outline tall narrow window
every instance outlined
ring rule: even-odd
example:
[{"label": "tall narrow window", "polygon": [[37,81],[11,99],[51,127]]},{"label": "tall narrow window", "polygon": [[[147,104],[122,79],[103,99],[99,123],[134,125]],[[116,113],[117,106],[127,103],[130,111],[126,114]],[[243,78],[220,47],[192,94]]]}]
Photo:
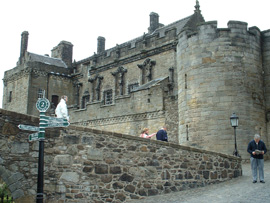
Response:
[{"label": "tall narrow window", "polygon": [[12,91],[10,91],[9,94],[8,101],[11,102],[12,100]]},{"label": "tall narrow window", "polygon": [[38,98],[43,98],[44,94],[44,90],[43,90],[39,88],[38,93]]},{"label": "tall narrow window", "polygon": [[104,105],[108,105],[113,103],[112,96],[112,89],[104,91]]},{"label": "tall narrow window", "polygon": [[189,134],[188,129],[188,125],[186,125],[186,140],[189,141],[189,135],[188,132]]},{"label": "tall narrow window", "polygon": [[185,74],[185,89],[187,89],[187,74]]},{"label": "tall narrow window", "polygon": [[54,108],[55,109],[59,101],[59,96],[57,95],[52,95],[52,99],[51,102],[52,100],[51,104],[51,108]]}]

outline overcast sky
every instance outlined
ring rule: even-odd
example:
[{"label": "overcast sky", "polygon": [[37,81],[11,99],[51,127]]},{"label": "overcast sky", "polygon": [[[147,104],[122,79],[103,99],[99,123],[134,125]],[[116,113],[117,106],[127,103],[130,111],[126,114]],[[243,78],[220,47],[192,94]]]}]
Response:
[{"label": "overcast sky", "polygon": [[[0,78],[2,79],[5,71],[14,68],[19,57],[20,51],[20,46],[21,34],[24,30],[29,32],[28,51],[34,53],[42,55],[47,54],[51,55],[51,49],[56,46],[63,40],[70,41],[73,45],[73,59],[78,61],[93,55],[97,48],[97,37],[102,36],[106,38],[106,49],[113,47],[117,44],[123,43],[139,36],[148,31],[149,23],[149,13],[154,12],[159,13],[159,22],[166,25],[186,17],[193,14],[196,0],[167,0],[165,1],[153,0],[60,0],[0,0],[0,23],[1,27],[0,38]],[[269,12],[270,0],[199,0],[201,10],[205,20],[208,21],[217,20],[219,28],[227,27],[228,20],[235,20],[247,22],[249,27],[256,26],[262,31],[270,29],[270,24],[269,22],[270,16]],[[2,98],[3,82],[0,82],[0,108],[2,105]]]}]

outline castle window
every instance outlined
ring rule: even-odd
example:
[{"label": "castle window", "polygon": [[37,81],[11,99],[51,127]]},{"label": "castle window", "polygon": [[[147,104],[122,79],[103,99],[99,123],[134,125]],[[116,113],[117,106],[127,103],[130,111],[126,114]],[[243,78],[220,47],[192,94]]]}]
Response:
[{"label": "castle window", "polygon": [[38,98],[43,98],[44,96],[45,91],[39,88],[38,93]]},{"label": "castle window", "polygon": [[85,91],[83,96],[82,99],[82,103],[81,108],[84,109],[86,108],[86,104],[90,101],[90,95],[88,91]]},{"label": "castle window", "polygon": [[112,89],[104,91],[104,105],[108,105],[113,103],[112,94]]},{"label": "castle window", "polygon": [[12,91],[9,92],[8,102],[11,102],[12,100]]},{"label": "castle window", "polygon": [[128,92],[129,94],[133,91],[137,89],[139,87],[139,83],[135,83],[128,85]]},{"label": "castle window", "polygon": [[189,141],[189,133],[188,135],[189,132],[188,125],[186,125],[186,140]]},{"label": "castle window", "polygon": [[187,74],[185,74],[185,89],[187,89]]},{"label": "castle window", "polygon": [[59,100],[59,96],[57,95],[52,95],[52,99],[51,102],[52,100],[51,104],[51,108],[55,109],[57,105]]},{"label": "castle window", "polygon": [[144,64],[140,64],[136,65],[141,69],[141,84],[144,84],[151,81],[153,78],[154,80],[154,73],[153,75],[154,71],[154,66],[156,65],[156,61],[152,60],[150,58],[146,59],[143,63]]}]

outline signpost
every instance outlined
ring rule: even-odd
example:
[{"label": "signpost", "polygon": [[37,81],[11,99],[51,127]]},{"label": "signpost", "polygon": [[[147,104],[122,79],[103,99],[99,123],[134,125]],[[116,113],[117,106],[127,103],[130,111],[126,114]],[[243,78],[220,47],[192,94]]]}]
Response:
[{"label": "signpost", "polygon": [[34,134],[30,134],[29,137],[29,141],[35,141],[39,139],[39,133],[32,133]]},{"label": "signpost", "polygon": [[20,127],[18,128],[22,130],[33,131],[39,131],[39,127],[26,125],[21,124],[17,126]]},{"label": "signpost", "polygon": [[[37,191],[36,202],[38,203],[42,203],[43,201],[43,194],[44,176],[43,178],[44,170],[44,148],[45,132],[45,128],[60,127],[66,127],[70,125],[67,119],[61,118],[57,118],[53,117],[45,116],[45,112],[49,109],[50,103],[48,99],[44,98],[39,98],[36,104],[36,108],[39,110],[40,114],[40,118],[39,127],[20,124],[21,125],[18,125],[19,129],[24,130],[30,131],[34,131],[37,133],[30,134],[29,137],[29,141],[34,141],[39,140],[39,151],[38,172]],[[45,96],[45,91],[44,94]]]}]

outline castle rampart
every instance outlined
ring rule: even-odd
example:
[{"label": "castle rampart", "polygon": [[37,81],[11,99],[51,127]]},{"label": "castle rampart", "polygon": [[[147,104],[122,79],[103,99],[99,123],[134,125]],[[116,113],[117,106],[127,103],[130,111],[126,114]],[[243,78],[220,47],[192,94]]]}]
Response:
[{"label": "castle rampart", "polygon": [[[64,129],[46,129],[44,153],[44,202],[71,202],[75,201],[82,202],[125,202],[132,199],[140,199],[150,196],[184,190],[196,187],[203,187],[208,185],[225,181],[238,177],[242,175],[241,159],[224,154],[158,141],[112,132],[79,127],[70,126]],[[18,129],[18,124],[38,125],[38,118],[0,109],[0,164],[0,177],[7,185],[15,202],[34,202],[36,197],[39,141],[27,142],[29,133]]]},{"label": "castle rampart", "polygon": [[255,133],[261,134],[263,140],[267,141],[266,127],[265,122],[265,102],[263,89],[263,72],[261,50],[261,40],[259,31],[255,28],[251,28],[247,31],[247,23],[235,21],[229,21],[227,29],[217,29],[217,22],[213,21],[200,24],[196,33],[191,34],[187,30],[180,33],[177,49],[178,92],[179,118],[179,139],[181,144],[189,145],[230,154],[234,151],[234,144],[233,129],[230,125],[229,118],[234,111],[239,117],[239,126],[237,130],[238,149],[243,157],[247,158],[246,147],[248,143],[253,137]]},{"label": "castle rampart", "polygon": [[265,88],[265,92],[266,108],[266,123],[268,131],[267,130],[268,140],[268,146],[270,146],[270,105],[270,30],[265,30],[267,31],[262,32],[262,51],[263,67],[263,71]]}]

